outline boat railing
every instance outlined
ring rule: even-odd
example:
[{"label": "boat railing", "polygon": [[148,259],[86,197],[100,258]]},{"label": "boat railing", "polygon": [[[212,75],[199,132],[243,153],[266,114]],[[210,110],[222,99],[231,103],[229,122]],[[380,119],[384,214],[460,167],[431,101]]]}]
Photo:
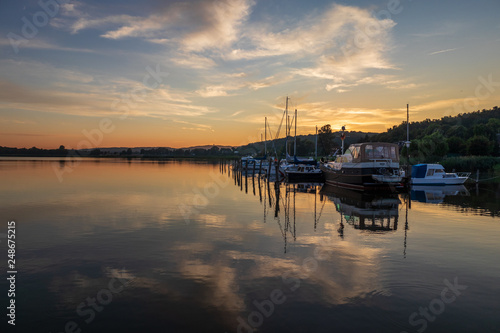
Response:
[{"label": "boat railing", "polygon": [[471,174],[471,172],[457,172],[456,174],[457,176],[463,178],[461,177],[466,177],[468,178]]},{"label": "boat railing", "polygon": [[469,177],[471,173],[469,172],[459,172],[455,173],[445,173],[443,176],[443,178],[467,178]]}]

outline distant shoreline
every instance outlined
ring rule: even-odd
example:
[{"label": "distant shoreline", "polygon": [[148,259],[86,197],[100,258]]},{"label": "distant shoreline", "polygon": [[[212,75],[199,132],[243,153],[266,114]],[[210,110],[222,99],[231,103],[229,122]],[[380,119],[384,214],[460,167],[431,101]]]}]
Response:
[{"label": "distant shoreline", "polygon": [[124,159],[147,160],[237,160],[241,159],[241,156],[160,156],[104,156],[95,156],[81,155],[51,156],[29,155],[0,155],[0,159],[5,158],[13,160],[20,159],[26,159],[35,158],[39,159],[44,158],[56,160],[86,159]]}]

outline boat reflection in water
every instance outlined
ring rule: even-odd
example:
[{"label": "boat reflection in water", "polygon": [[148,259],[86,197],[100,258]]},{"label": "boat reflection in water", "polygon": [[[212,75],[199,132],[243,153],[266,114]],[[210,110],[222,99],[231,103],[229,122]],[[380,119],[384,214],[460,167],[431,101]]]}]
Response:
[{"label": "boat reflection in water", "polygon": [[326,185],[321,190],[320,194],[328,197],[335,205],[336,209],[341,215],[341,223],[338,231],[343,237],[343,225],[344,221],[352,226],[356,229],[374,231],[395,231],[398,227],[399,212],[398,207],[401,202],[397,194],[393,193],[360,192]]},{"label": "boat reflection in water", "polygon": [[446,196],[469,196],[470,194],[464,185],[456,185],[434,186],[427,186],[423,185],[419,186],[417,185],[413,185],[411,191],[411,200],[426,203],[430,203],[437,204],[442,203]]}]

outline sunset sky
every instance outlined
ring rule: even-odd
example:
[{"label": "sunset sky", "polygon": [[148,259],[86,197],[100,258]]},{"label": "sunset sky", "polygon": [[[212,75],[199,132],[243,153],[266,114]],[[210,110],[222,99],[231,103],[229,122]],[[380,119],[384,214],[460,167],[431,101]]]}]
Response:
[{"label": "sunset sky", "polygon": [[435,118],[492,107],[500,104],[500,0],[463,1],[398,0],[320,1],[277,0],[133,1],[128,0],[98,1],[45,0],[37,1],[4,0],[0,4],[0,146],[56,148],[60,145],[75,148],[90,136],[95,147],[159,146],[180,147],[208,144],[240,145],[259,140],[264,130],[264,116],[268,117],[273,136],[278,128],[287,95],[291,98],[290,109],[299,109],[298,130],[300,134],[313,133],[316,125],[331,124],[335,130],[346,124],[348,130],[381,132],[406,119],[406,103],[410,104],[412,121]]}]

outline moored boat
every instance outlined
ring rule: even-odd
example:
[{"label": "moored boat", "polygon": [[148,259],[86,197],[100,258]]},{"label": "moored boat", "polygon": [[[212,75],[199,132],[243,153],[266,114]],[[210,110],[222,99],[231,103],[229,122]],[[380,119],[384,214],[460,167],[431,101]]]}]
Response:
[{"label": "moored boat", "polygon": [[290,164],[283,167],[282,171],[289,182],[323,182],[323,172],[319,168],[314,165],[306,164]]},{"label": "moored boat", "polygon": [[446,173],[444,167],[439,164],[418,164],[413,166],[412,165],[411,181],[412,185],[460,185],[464,183],[469,177],[471,173]]},{"label": "moored boat", "polygon": [[334,162],[321,163],[320,167],[324,174],[326,183],[331,185],[357,189],[393,189],[400,188],[402,179],[399,166],[399,150],[396,144],[373,142],[365,143],[352,144],[343,155],[338,156]]}]

